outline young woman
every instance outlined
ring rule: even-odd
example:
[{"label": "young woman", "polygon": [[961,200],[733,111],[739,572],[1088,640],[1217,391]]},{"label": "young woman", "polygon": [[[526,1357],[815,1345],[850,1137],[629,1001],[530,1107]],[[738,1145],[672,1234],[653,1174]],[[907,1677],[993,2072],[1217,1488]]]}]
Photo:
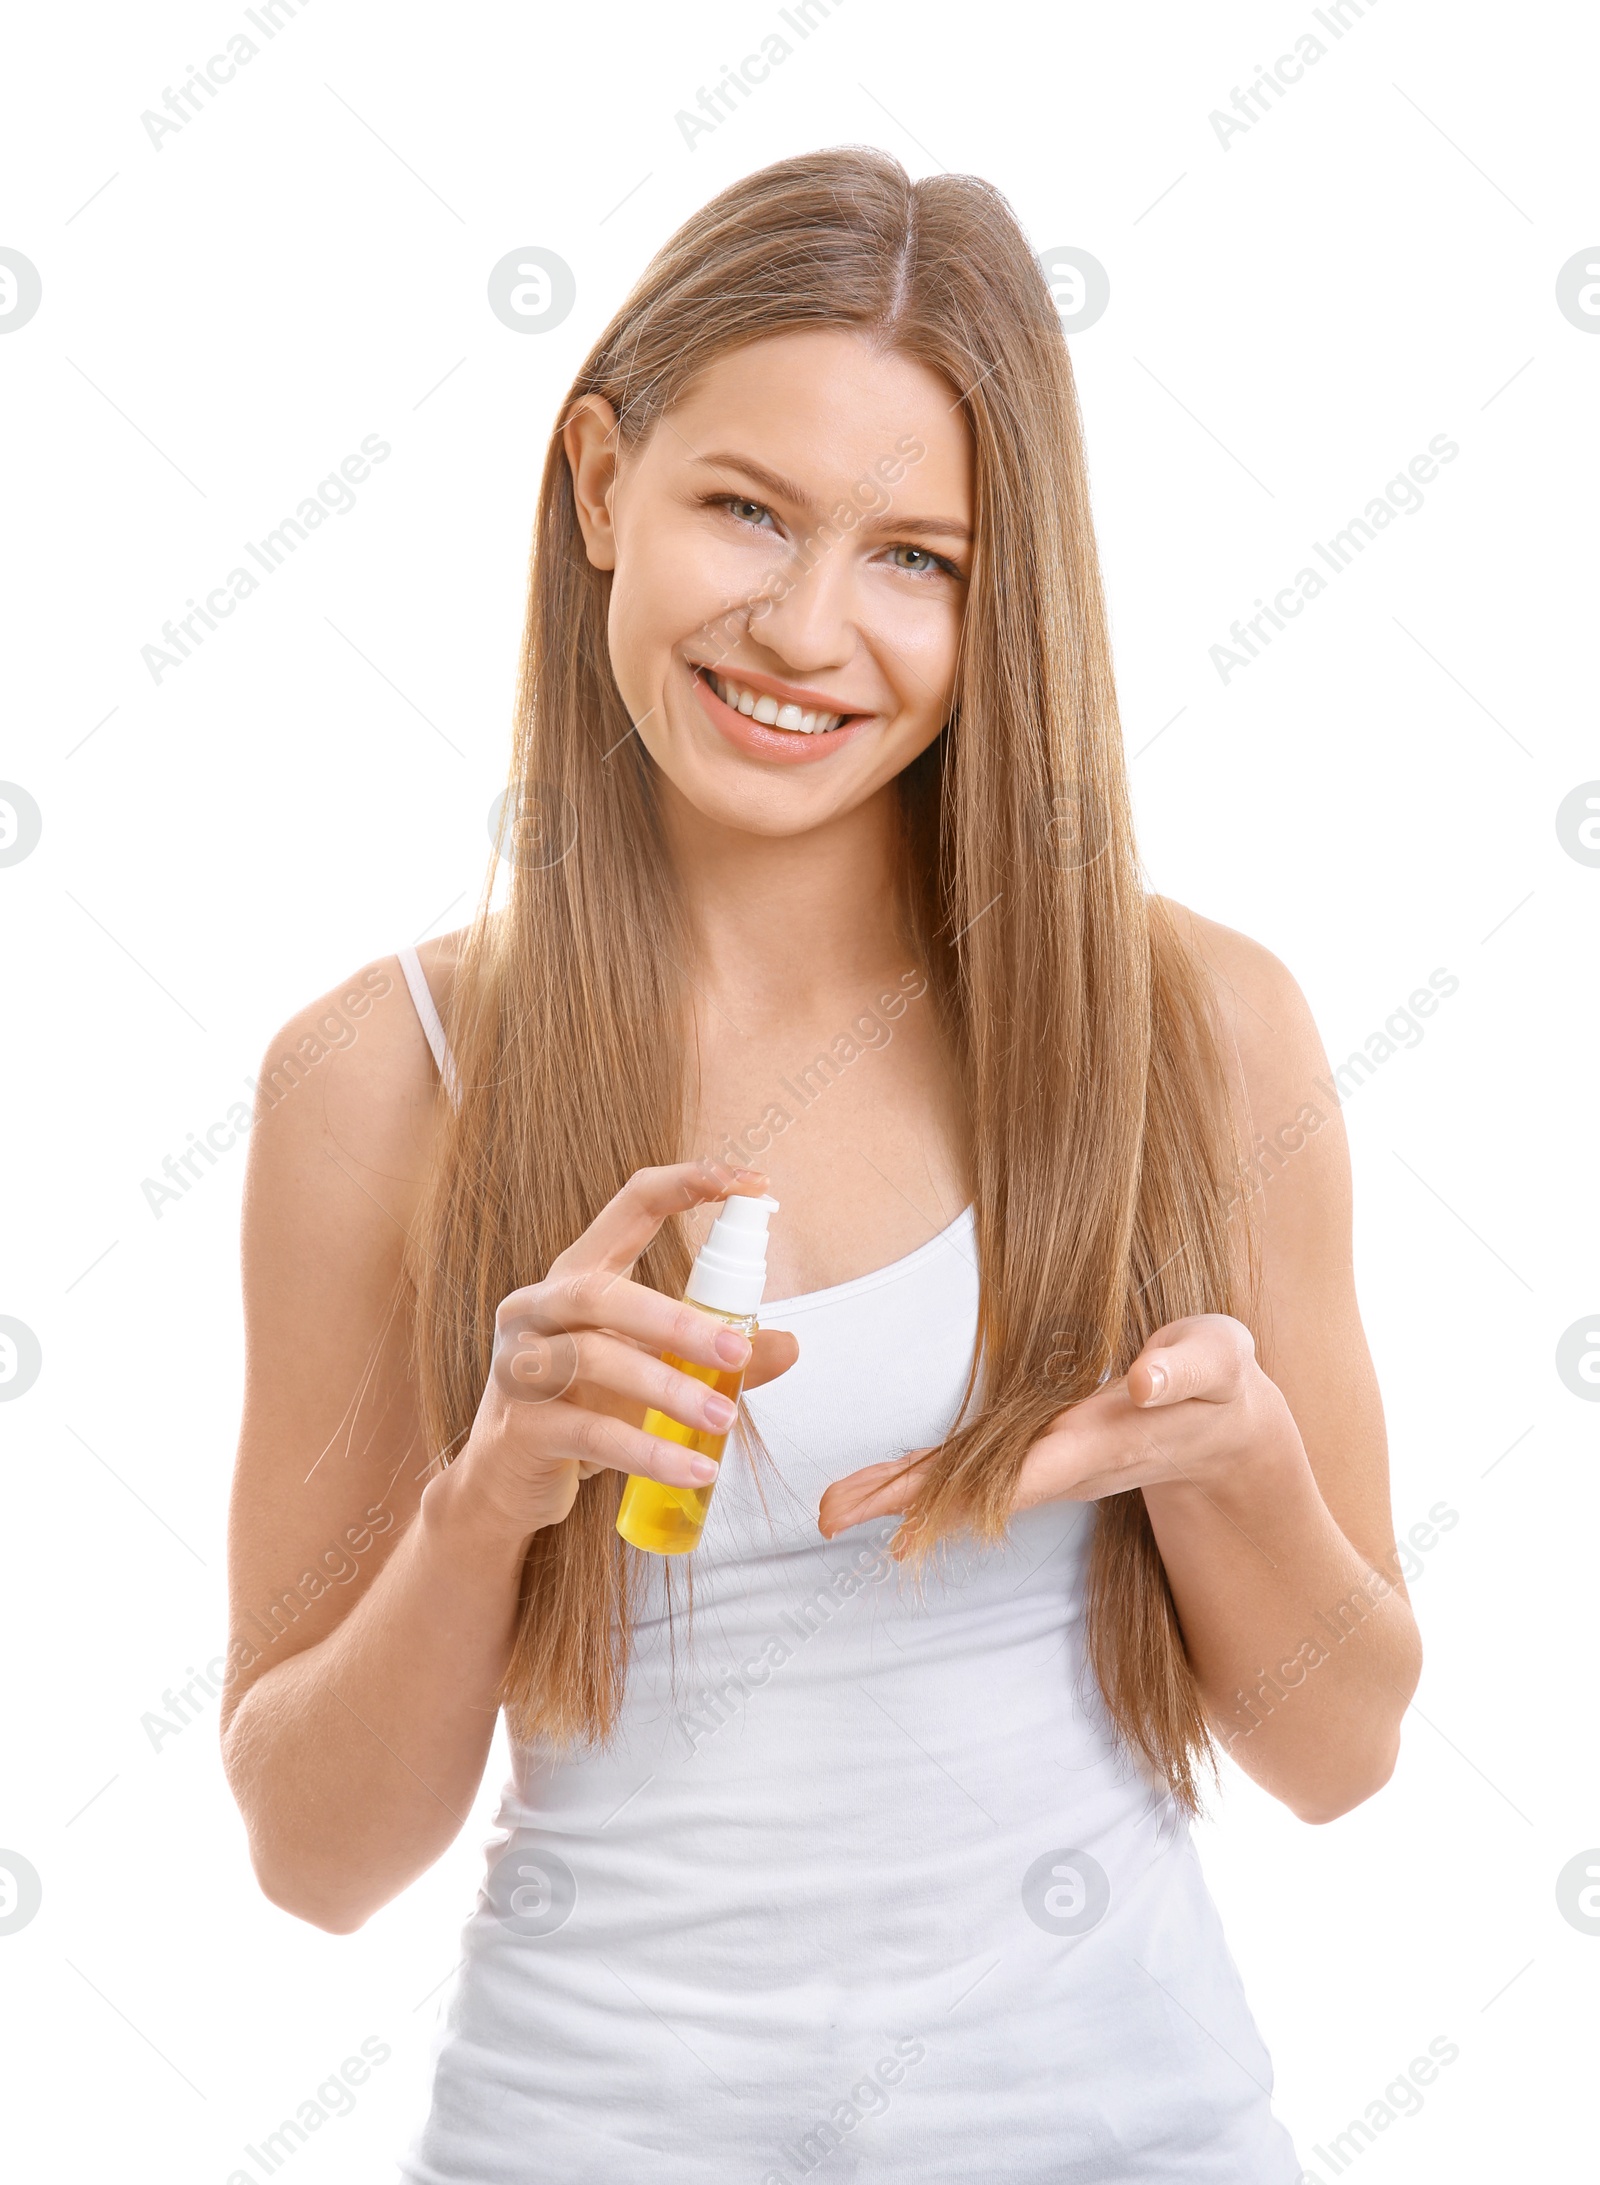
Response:
[{"label": "young woman", "polygon": [[[438,2040],[431,2108],[403,2174],[417,2185],[992,2178],[1289,2185],[1299,2170],[1187,1827],[1215,1743],[1308,1822],[1344,1814],[1390,1776],[1419,1646],[1394,1561],[1381,1408],[1352,1290],[1348,1157],[1317,1034],[1293,978],[1264,948],[1144,890],[1135,857],[1072,375],[1046,284],[1006,203],[969,177],[920,181],[872,150],[786,160],[730,188],[666,245],[583,364],[552,440],[539,511],[509,808],[509,896],[464,933],[366,969],[358,1034],[263,1109],[252,1133],[245,1252],[250,1367],[231,1538],[236,1623],[224,1747],[263,1889],[330,1931],[351,1932],[434,1861],[463,1824],[504,1704],[516,1765]],[[744,1370],[750,1398],[692,1557],[640,1555],[614,1528],[626,1475],[686,1486],[709,1467],[641,1426],[647,1407],[718,1434],[730,1406],[661,1356]],[[764,1324],[752,1343],[681,1302],[692,1246],[720,1199],[776,1195]],[[286,1026],[262,1076],[316,1033],[342,988]]]}]

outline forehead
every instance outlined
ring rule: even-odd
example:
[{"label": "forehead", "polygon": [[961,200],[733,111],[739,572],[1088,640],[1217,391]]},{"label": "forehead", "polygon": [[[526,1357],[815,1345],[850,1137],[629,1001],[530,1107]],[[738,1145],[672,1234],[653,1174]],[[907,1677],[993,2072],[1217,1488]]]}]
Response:
[{"label": "forehead", "polygon": [[872,474],[881,459],[907,455],[903,442],[918,442],[926,452],[914,459],[918,508],[937,499],[940,512],[970,518],[972,458],[970,434],[954,390],[942,375],[912,357],[876,348],[866,337],[849,329],[825,328],[766,336],[723,354],[706,367],[646,444],[654,459],[672,466],[695,464],[706,452],[738,449],[822,496]]}]

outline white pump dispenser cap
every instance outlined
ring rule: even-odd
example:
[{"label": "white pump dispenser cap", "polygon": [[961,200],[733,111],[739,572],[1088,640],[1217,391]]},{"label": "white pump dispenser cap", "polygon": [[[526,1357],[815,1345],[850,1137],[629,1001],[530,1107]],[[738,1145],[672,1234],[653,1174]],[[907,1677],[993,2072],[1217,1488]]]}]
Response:
[{"label": "white pump dispenser cap", "polygon": [[733,1195],[727,1199],[694,1263],[686,1294],[690,1302],[732,1315],[754,1314],[759,1306],[765,1289],[768,1222],[779,1206],[774,1198]]}]

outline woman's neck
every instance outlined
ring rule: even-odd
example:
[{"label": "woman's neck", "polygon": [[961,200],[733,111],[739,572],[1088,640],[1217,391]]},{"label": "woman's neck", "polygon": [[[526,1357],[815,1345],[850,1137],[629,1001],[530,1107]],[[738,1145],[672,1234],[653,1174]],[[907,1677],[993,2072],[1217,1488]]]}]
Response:
[{"label": "woman's neck", "polygon": [[663,781],[663,822],[669,848],[677,866],[696,954],[692,975],[703,997],[738,1013],[800,1011],[905,965],[901,819],[893,785],[828,825],[797,836],[763,836],[710,823]]}]

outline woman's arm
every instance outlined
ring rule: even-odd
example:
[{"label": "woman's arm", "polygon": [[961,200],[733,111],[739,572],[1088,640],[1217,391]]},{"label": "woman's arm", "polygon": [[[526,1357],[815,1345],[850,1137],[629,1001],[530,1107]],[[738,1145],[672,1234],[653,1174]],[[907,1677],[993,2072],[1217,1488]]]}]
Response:
[{"label": "woman's arm", "polygon": [[1246,1772],[1308,1822],[1333,1820],[1384,1785],[1398,1755],[1401,1722],[1421,1672],[1421,1643],[1396,1558],[1382,1403],[1357,1304],[1352,1263],[1352,1195],[1348,1143],[1325,1052],[1305,998],[1284,964],[1254,941],[1210,921],[1191,918],[1193,941],[1211,965],[1236,1050],[1236,1095],[1245,1103],[1248,1140],[1267,1147],[1258,1194],[1262,1308],[1255,1346],[1256,1374],[1283,1400],[1244,1413],[1257,1427],[1230,1463],[1192,1484],[1182,1478],[1144,1487],[1145,1499],[1201,1690],[1218,1737]]},{"label": "woman's arm", "polygon": [[482,1778],[514,1630],[521,1545],[458,1523],[440,1480],[423,1495],[428,1465],[412,1398],[400,1256],[432,1147],[438,1092],[430,1053],[393,959],[370,968],[390,981],[347,1045],[322,1053],[340,995],[330,995],[287,1024],[268,1050],[251,1138],[242,1239],[247,1343],[245,1404],[230,1518],[231,1628],[222,1728],[225,1770],[245,1820],[258,1879],[272,1901],[331,1931],[349,1931],[429,1865],[456,1835]]},{"label": "woman's arm", "polygon": [[[435,1146],[440,1098],[427,1047],[393,961],[371,968],[390,983],[352,1041],[325,1054],[336,996],[293,1019],[270,1050],[251,1145],[245,1209],[246,1399],[230,1523],[231,1637],[222,1729],[225,1764],[263,1890],[279,1905],[332,1932],[350,1932],[430,1865],[458,1833],[481,1780],[516,1629],[526,1548],[536,1531],[567,1517],[583,1474],[602,1466],[686,1486],[715,1475],[708,1459],[639,1430],[648,1405],[705,1431],[725,1432],[727,1399],[660,1356],[742,1370],[750,1389],[788,1368],[798,1350],[791,1335],[765,1330],[751,1343],[718,1320],[630,1281],[627,1271],[667,1217],[765,1181],[709,1162],[638,1172],[536,1284],[513,1292],[497,1310],[492,1362],[466,1444],[443,1472],[422,1443],[411,1373],[409,1299],[401,1291],[402,1249]],[[275,1058],[319,1052],[294,1084]]]},{"label": "woman's arm", "polygon": [[[1259,1340],[1229,1315],[1196,1315],[1157,1330],[1124,1377],[1069,1408],[1031,1449],[1019,1476],[1016,1506],[1142,1489],[1205,1707],[1219,1739],[1253,1778],[1308,1821],[1330,1821],[1374,1793],[1393,1771],[1403,1715],[1420,1674],[1420,1640],[1396,1563],[1382,1409],[1352,1282],[1349,1152],[1324,1053],[1304,997],[1281,962],[1244,936],[1180,911],[1216,980],[1245,1135],[1279,1147],[1258,1197],[1262,1306]],[[907,1508],[917,1477],[882,1464],[830,1486],[819,1519],[826,1534]]]}]

